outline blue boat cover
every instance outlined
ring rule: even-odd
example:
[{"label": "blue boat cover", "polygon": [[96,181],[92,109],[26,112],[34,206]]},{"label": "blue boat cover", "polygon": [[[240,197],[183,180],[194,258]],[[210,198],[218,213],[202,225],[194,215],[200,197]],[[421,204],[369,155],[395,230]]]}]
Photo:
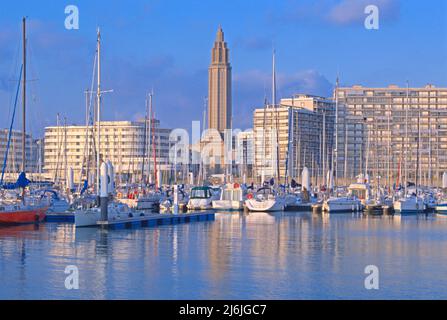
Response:
[{"label": "blue boat cover", "polygon": [[3,189],[11,190],[20,188],[24,188],[28,186],[30,184],[30,180],[26,178],[26,176],[25,172],[21,172],[16,182],[14,183],[9,183],[2,185]]}]

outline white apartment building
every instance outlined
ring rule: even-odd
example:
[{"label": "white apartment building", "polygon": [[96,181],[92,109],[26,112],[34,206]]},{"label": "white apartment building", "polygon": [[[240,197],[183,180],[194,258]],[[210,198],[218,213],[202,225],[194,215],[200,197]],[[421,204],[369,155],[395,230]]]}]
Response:
[{"label": "white apartment building", "polygon": [[[153,122],[154,134],[149,134],[151,125],[145,126],[144,121],[102,121],[100,128],[100,157],[101,161],[111,160],[115,168],[116,177],[119,183],[134,182],[140,182],[142,177],[148,182],[149,175],[154,182],[154,149],[155,147],[156,162],[159,170],[167,170],[169,157],[169,135],[172,130],[160,128],[158,119]],[[45,128],[44,149],[44,170],[47,178],[56,182],[65,180],[66,168],[73,168],[76,183],[89,176],[92,181],[91,175],[96,171],[97,126],[84,126],[72,125],[70,126],[57,126]]]},{"label": "white apartment building", "polygon": [[279,177],[282,183],[285,177],[299,178],[304,166],[308,167],[315,179],[324,176],[323,172],[331,168],[334,136],[334,104],[331,100],[321,97],[302,95],[298,95],[290,99],[282,99],[280,103],[276,108],[272,107],[261,108],[254,110],[254,139],[255,153],[254,170],[257,177],[267,179],[271,177]]},{"label": "white apartment building", "polygon": [[239,132],[236,136],[235,145],[235,162],[238,169],[237,176],[242,177],[245,175],[246,178],[253,178],[254,150],[254,134],[253,130]]},{"label": "white apartment building", "polygon": [[393,185],[400,175],[400,182],[404,181],[406,176],[408,182],[416,182],[416,168],[419,167],[419,182],[427,185],[440,184],[442,172],[447,171],[447,88],[437,88],[431,84],[421,88],[390,86],[383,88],[364,87],[358,85],[351,87],[338,88],[338,101],[345,105],[350,115],[363,119],[367,127],[366,132],[368,146],[364,161],[368,166],[368,173],[371,178],[381,177],[381,184]]},{"label": "white apartment building", "polygon": [[[21,171],[22,159],[22,131],[12,130],[7,162],[5,173],[5,178],[9,181],[15,180]],[[41,157],[39,146],[39,140],[35,140],[31,135],[27,134],[26,137],[26,172],[28,175],[37,173],[39,168],[39,157]],[[0,171],[3,166],[8,141],[9,129],[0,129]]]}]

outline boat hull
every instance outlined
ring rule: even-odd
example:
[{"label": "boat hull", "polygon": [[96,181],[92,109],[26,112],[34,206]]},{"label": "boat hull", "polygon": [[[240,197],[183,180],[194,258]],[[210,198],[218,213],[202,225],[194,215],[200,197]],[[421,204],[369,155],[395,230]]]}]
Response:
[{"label": "boat hull", "polygon": [[411,199],[400,200],[399,202],[399,200],[394,203],[394,208],[396,216],[397,215],[412,215],[416,214],[425,213],[426,208],[424,204],[420,199],[417,200],[409,198]]},{"label": "boat hull", "polygon": [[188,201],[187,208],[189,210],[207,210],[212,209],[212,198],[202,199],[195,198],[197,199],[191,199]]},{"label": "boat hull", "polygon": [[46,216],[47,208],[40,208],[38,209],[24,210],[20,211],[10,212],[0,212],[0,224],[21,224],[38,223],[44,220]]},{"label": "boat hull", "polygon": [[291,204],[286,205],[284,211],[301,212],[309,212],[313,210],[313,204],[311,203],[302,203],[300,204]]},{"label": "boat hull", "polygon": [[336,201],[327,201],[323,203],[323,212],[332,213],[340,213],[357,212],[362,210],[362,206],[360,202],[361,201],[352,200],[348,200],[340,201],[334,200]]},{"label": "boat hull", "polygon": [[97,222],[100,220],[101,216],[100,217],[100,212],[95,210],[96,211],[93,210],[89,211],[77,211],[74,213],[75,221],[75,225],[77,228],[82,227],[95,227],[97,226]]},{"label": "boat hull", "polygon": [[246,206],[249,211],[258,212],[266,212],[283,211],[284,209],[284,205],[282,202],[272,199],[267,200],[259,201],[255,199],[249,199],[244,202]]},{"label": "boat hull", "polygon": [[243,202],[241,201],[221,200],[214,200],[216,201],[212,201],[212,205],[213,209],[218,210],[225,210],[238,211],[243,210]]},{"label": "boat hull", "polygon": [[441,206],[443,207],[436,207],[436,215],[442,217],[447,217],[447,207]]}]

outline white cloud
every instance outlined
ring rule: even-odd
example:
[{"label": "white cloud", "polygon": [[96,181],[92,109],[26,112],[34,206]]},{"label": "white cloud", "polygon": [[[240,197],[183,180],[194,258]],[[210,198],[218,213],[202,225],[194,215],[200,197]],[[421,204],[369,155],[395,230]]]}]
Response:
[{"label": "white cloud", "polygon": [[283,17],[277,17],[276,20],[297,23],[315,24],[317,25],[323,22],[333,25],[342,26],[357,24],[363,27],[362,21],[366,18],[364,11],[365,7],[369,5],[375,5],[379,8],[380,14],[380,18],[384,21],[392,21],[398,19],[400,8],[400,0],[322,0],[318,1],[310,1],[297,3],[295,2],[289,2]]},{"label": "white cloud", "polygon": [[365,19],[365,15],[364,10],[366,6],[371,5],[376,5],[379,9],[380,14],[382,18],[387,19],[394,18],[397,16],[399,9],[399,2],[395,0],[343,0],[331,8],[327,15],[327,19],[332,23],[342,25],[346,25],[354,23],[361,22]]}]

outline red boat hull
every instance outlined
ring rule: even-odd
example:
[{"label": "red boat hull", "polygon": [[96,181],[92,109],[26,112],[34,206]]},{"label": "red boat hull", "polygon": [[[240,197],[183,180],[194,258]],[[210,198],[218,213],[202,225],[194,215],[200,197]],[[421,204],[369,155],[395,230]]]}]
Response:
[{"label": "red boat hull", "polygon": [[7,212],[0,212],[0,224],[19,224],[32,223],[41,222],[45,219],[46,215],[47,208],[38,208],[40,209],[27,210],[21,211]]}]

